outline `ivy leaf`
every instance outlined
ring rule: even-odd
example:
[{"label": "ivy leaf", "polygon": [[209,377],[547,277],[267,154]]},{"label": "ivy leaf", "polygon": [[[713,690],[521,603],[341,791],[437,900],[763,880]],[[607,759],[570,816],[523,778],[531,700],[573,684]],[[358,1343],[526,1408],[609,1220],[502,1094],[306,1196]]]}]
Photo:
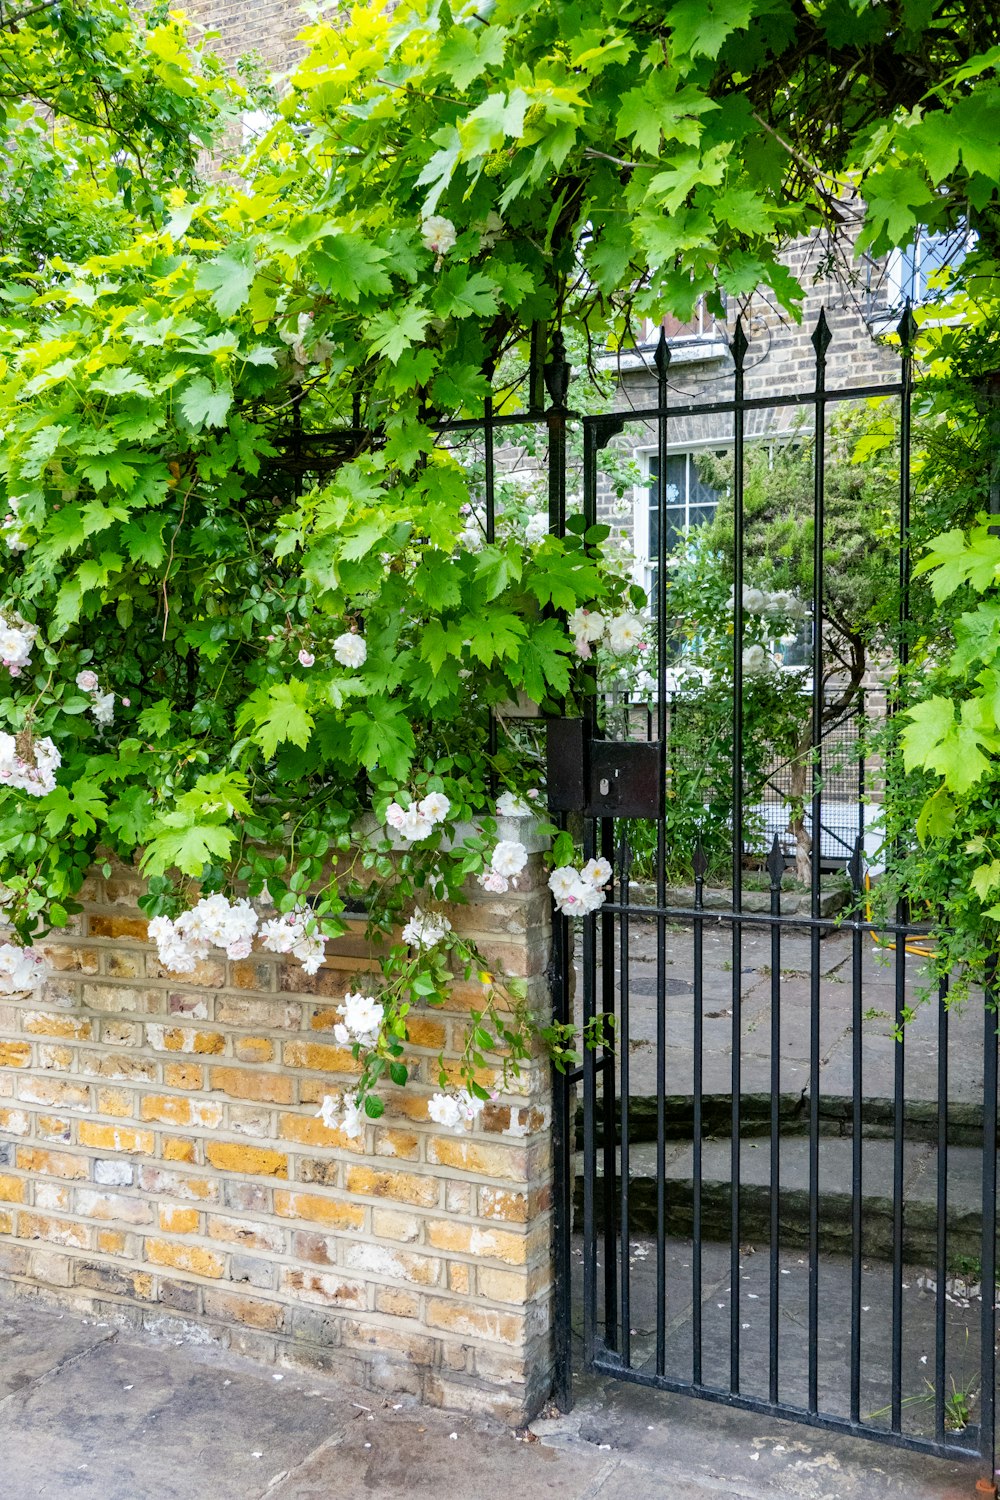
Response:
[{"label": "ivy leaf", "polygon": [[210,291],[212,305],[221,318],[230,318],[247,302],[256,271],[252,248],[246,245],[239,248],[232,248],[203,265],[198,272],[195,283],[197,289]]}]

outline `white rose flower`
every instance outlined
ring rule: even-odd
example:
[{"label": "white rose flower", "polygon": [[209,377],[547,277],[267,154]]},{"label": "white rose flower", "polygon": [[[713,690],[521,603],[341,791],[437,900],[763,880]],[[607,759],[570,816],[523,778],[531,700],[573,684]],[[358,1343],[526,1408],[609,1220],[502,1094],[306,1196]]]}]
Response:
[{"label": "white rose flower", "polygon": [[766,597],[762,590],[746,586],[743,590],[742,599],[744,613],[759,614],[764,612]]},{"label": "white rose flower", "polygon": [[441,914],[425,914],[419,907],[415,907],[413,916],[402,929],[402,940],[409,946],[425,949],[431,948],[443,939],[448,932],[452,931],[452,925],[447,917]]},{"label": "white rose flower", "polygon": [[434,826],[430,819],[423,816],[417,806],[412,806],[405,810],[403,818],[399,825],[398,831],[401,837],[411,842],[419,841],[427,837],[432,833]]},{"label": "white rose flower", "polygon": [[425,247],[440,259],[454,247],[457,237],[455,226],[448,218],[438,215],[425,217],[421,226],[421,239]]},{"label": "white rose flower", "polygon": [[496,810],[497,816],[518,819],[532,816],[534,811],[528,802],[516,794],[509,792],[504,792],[497,799]]},{"label": "white rose flower", "polygon": [[477,552],[481,550],[485,541],[485,537],[481,527],[470,521],[463,530],[458,534],[457,543],[469,552]]},{"label": "white rose flower", "polygon": [[0,947],[0,994],[9,995],[38,988],[43,983],[46,976],[45,962],[41,954],[10,943],[2,943]]},{"label": "white rose flower", "polygon": [[406,811],[399,803],[395,801],[389,804],[385,814],[385,819],[387,826],[397,831],[402,828],[406,815]]},{"label": "white rose flower", "polygon": [[518,876],[527,864],[528,854],[523,844],[513,840],[501,840],[494,849],[491,858],[491,867],[493,872],[508,879]]},{"label": "white rose flower", "polygon": [[111,692],[106,694],[95,693],[90,709],[96,723],[101,726],[108,726],[114,722],[114,712],[115,694]]},{"label": "white rose flower", "polygon": [[356,1099],[349,1097],[344,1100],[343,1115],[341,1126],[348,1137],[356,1140],[363,1135],[366,1118],[364,1109],[358,1104]]},{"label": "white rose flower", "polygon": [[97,673],[92,670],[82,670],[76,677],[75,682],[77,687],[82,691],[90,693],[97,692],[99,687],[99,681]]},{"label": "white rose flower", "polygon": [[376,1041],[384,1016],[384,1006],[372,996],[367,996],[360,993],[347,993],[344,997],[342,1009],[342,1022],[352,1039],[364,1045],[371,1045]]},{"label": "white rose flower", "polygon": [[493,871],[489,871],[479,874],[478,880],[483,889],[494,894],[502,894],[507,892],[509,888],[509,882],[507,878]]},{"label": "white rose flower", "polygon": [[418,810],[420,815],[435,824],[442,822],[448,817],[451,807],[449,799],[443,794],[439,792],[431,792],[418,803]]},{"label": "white rose flower", "polygon": [[333,644],[333,654],[338,663],[346,667],[357,669],[363,666],[367,657],[367,647],[364,638],[359,634],[352,632],[345,632],[336,638]]},{"label": "white rose flower", "polygon": [[525,527],[525,540],[530,545],[536,544],[549,534],[549,523],[547,515],[543,513],[536,513],[529,518]]},{"label": "white rose flower", "polygon": [[579,872],[570,865],[552,870],[548,879],[548,885],[558,905],[572,891],[579,878]]},{"label": "white rose flower", "polygon": [[580,872],[580,878],[597,888],[605,886],[612,876],[612,866],[605,858],[595,858],[588,861],[582,868]]},{"label": "white rose flower", "polygon": [[432,1121],[449,1129],[455,1129],[461,1121],[461,1112],[457,1100],[451,1096],[436,1092],[428,1102],[428,1116]]},{"label": "white rose flower", "polygon": [[584,608],[578,608],[567,618],[567,625],[571,633],[581,641],[591,643],[599,641],[604,634],[607,622],[604,615],[599,611],[589,611]]},{"label": "white rose flower", "polygon": [[624,655],[636,650],[643,638],[643,625],[639,616],[629,613],[625,613],[611,618],[607,628],[607,638],[610,649],[617,655]]}]

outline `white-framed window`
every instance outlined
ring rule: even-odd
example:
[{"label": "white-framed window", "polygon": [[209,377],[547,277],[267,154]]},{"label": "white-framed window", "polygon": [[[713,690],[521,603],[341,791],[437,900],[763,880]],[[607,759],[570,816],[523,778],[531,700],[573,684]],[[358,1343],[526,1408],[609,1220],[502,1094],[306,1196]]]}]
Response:
[{"label": "white-framed window", "polygon": [[[697,460],[700,453],[723,457],[726,450],[715,443],[707,443],[700,446],[670,451],[667,455],[663,514],[666,527],[666,548],[669,555],[685,532],[713,519],[721,494],[700,476]],[[634,551],[637,581],[646,589],[652,602],[656,596],[656,563],[659,545],[660,504],[659,487],[659,458],[656,452],[639,452],[634,456],[645,469],[646,483],[636,486],[634,494]]]},{"label": "white-framed window", "polygon": [[648,318],[644,321],[642,339],[644,346],[655,345],[659,337],[660,326],[664,329],[667,339],[672,345],[699,341],[724,341],[724,327],[708,308],[705,297],[700,296],[690,319],[682,320],[669,313],[662,316],[659,320]]},{"label": "white-framed window", "polygon": [[945,233],[937,233],[918,228],[912,244],[891,252],[886,267],[888,301],[891,309],[901,311],[908,300],[915,307],[946,299],[947,289],[940,284],[930,285],[946,268],[953,271],[958,269],[972,245],[973,237],[965,228]]}]

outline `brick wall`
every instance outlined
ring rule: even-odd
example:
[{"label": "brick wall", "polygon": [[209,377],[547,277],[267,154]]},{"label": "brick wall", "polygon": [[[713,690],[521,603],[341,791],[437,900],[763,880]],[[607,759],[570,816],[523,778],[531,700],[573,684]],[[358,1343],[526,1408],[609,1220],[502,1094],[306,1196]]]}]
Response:
[{"label": "brick wall", "polygon": [[[310,980],[295,961],[262,954],[242,962],[208,960],[180,980],[161,969],[135,901],[142,887],[130,870],[88,880],[85,911],[72,933],[46,945],[53,975],[35,996],[0,998],[0,1276],[29,1294],[44,1292],[100,1316],[117,1316],[183,1337],[216,1338],[241,1352],[278,1364],[321,1366],[376,1388],[415,1393],[431,1404],[482,1409],[519,1421],[547,1395],[550,1369],[550,1150],[546,1068],[540,1066],[485,1110],[472,1133],[444,1133],[427,1120],[427,1099],[437,1087],[437,1053],[454,1058],[467,1010],[481,1001],[480,986],[457,984],[446,1010],[420,1013],[413,1030],[411,1085],[388,1093],[386,1115],[355,1142],[317,1119],[318,1100],[350,1082],[354,1059],[333,1040],[337,998],[358,985],[368,963],[361,928],[329,950],[326,966]],[[544,1004],[550,906],[536,858],[518,894],[477,899],[449,915],[506,972],[521,974]]]}]

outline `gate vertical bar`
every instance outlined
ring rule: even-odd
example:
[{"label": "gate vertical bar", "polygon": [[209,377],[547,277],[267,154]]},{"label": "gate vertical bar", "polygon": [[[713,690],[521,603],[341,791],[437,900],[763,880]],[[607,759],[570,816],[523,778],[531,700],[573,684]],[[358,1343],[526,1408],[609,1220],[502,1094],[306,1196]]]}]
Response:
[{"label": "gate vertical bar", "polygon": [[823,626],[824,580],[826,358],[831,339],[825,312],[821,310],[812,338],[815,355],[815,419],[813,533],[813,632],[811,729],[810,740],[811,772],[811,913],[813,921],[810,933],[810,1038],[808,1200],[808,1411],[814,1415],[818,1409],[819,1189],[820,942],[821,859],[822,769],[821,757],[824,699],[824,637]]},{"label": "gate vertical bar", "polygon": [[[657,1049],[656,1092],[657,1124],[657,1215],[656,1372],[662,1376],[665,1371],[666,1311],[666,1177],[665,1154],[666,1039],[666,920],[662,910],[666,904],[666,831],[661,807],[657,822],[656,902],[659,909],[656,919]],[[657,480],[657,575],[656,579],[657,735],[663,754],[667,736],[666,661],[667,644],[666,597],[667,530],[665,508],[667,461],[667,377],[671,355],[662,324],[653,361],[657,372],[658,413],[657,422],[658,475]]]},{"label": "gate vertical bar", "polygon": [[[596,1347],[597,1238],[595,1216],[596,1160],[596,1052],[585,1045],[583,1049],[583,1120],[584,1142],[583,1195],[583,1288],[584,1310],[584,1363],[589,1368],[592,1363]],[[582,978],[583,986],[583,1028],[585,1037],[596,1012],[596,918],[589,917],[584,921]],[[596,432],[592,422],[584,421],[583,494],[584,518],[588,529],[594,522],[596,511]],[[584,859],[592,858],[594,838],[592,819],[584,819]],[[587,700],[585,711],[592,735],[596,713],[596,696]],[[605,1116],[603,1123],[605,1137],[614,1127]]]},{"label": "gate vertical bar", "polygon": [[937,1228],[935,1287],[935,1430],[938,1441],[945,1441],[945,1396],[947,1328],[946,1311],[948,1178],[948,1091],[949,1087],[948,1028],[948,981],[946,977],[940,981],[938,998],[937,1085],[937,1113],[936,1194]]},{"label": "gate vertical bar", "polygon": [[[572,1290],[571,1286],[572,1170],[573,1149],[572,1088],[566,1073],[553,1070],[553,1168],[554,1172],[553,1225],[556,1276],[554,1316],[554,1400],[562,1411],[572,1406]],[[552,338],[552,359],[543,371],[552,403],[546,415],[548,434],[548,492],[549,530],[560,536],[565,533],[566,428],[569,367],[565,359],[562,336],[557,331]],[[553,1014],[556,1021],[565,1025],[572,1020],[570,927],[567,917],[553,913],[551,981]],[[530,383],[533,395],[537,390],[541,348],[533,333]]]},{"label": "gate vertical bar", "polygon": [[[981,1287],[982,1291],[980,1446],[984,1480],[995,1495],[996,1451],[995,1432],[996,1355],[997,1111],[998,1060],[996,964],[993,959],[988,976],[984,1028],[984,1115],[983,1119],[982,1236],[983,1243]],[[1000,518],[1000,373],[994,372],[987,381],[987,402],[989,477],[988,507],[991,517]],[[1000,527],[995,525],[990,528],[994,535],[1000,534]]]},{"label": "gate vertical bar", "polygon": [[694,880],[693,957],[694,972],[693,1143],[692,1167],[693,1185],[692,1252],[692,1379],[696,1387],[702,1383],[702,1183],[704,998],[703,993],[704,926],[704,885],[708,863],[700,839],[695,848],[693,858]]},{"label": "gate vertical bar", "polygon": [[[902,929],[910,917],[906,898],[898,901],[895,912],[897,927],[894,944],[894,1002],[896,1039],[894,1057],[893,1140],[893,1201],[891,1375],[891,1428],[898,1433],[902,1426],[903,1260],[905,1155],[906,1005],[906,938]],[[899,548],[898,553],[899,579],[898,659],[899,675],[890,710],[897,715],[903,705],[903,679],[909,656],[910,575],[910,488],[912,368],[912,344],[917,328],[908,303],[897,329],[900,340],[902,388],[900,415]]]},{"label": "gate vertical bar", "polygon": [[734,916],[732,934],[732,1038],[731,1101],[730,1393],[740,1393],[740,1150],[742,1006],[742,925],[738,917],[742,910],[743,809],[743,679],[744,493],[744,368],[748,342],[741,319],[737,317],[732,344],[734,364],[734,644],[733,648],[732,895]]},{"label": "gate vertical bar", "polygon": [[769,1398],[774,1404],[779,1400],[780,1220],[780,1110],[781,966],[781,888],[784,869],[784,860],[777,834],[775,834],[768,862],[770,881],[770,916],[771,1016],[770,1050],[770,1219],[769,1252]]},{"label": "gate vertical bar", "polygon": [[862,1110],[863,1088],[863,967],[861,922],[865,911],[863,847],[863,835],[859,832],[848,868],[852,891],[851,1015],[852,1019],[852,1117],[851,1304],[850,1367],[850,1413],[852,1421],[860,1421],[862,1273],[863,1154],[863,1121]]}]

